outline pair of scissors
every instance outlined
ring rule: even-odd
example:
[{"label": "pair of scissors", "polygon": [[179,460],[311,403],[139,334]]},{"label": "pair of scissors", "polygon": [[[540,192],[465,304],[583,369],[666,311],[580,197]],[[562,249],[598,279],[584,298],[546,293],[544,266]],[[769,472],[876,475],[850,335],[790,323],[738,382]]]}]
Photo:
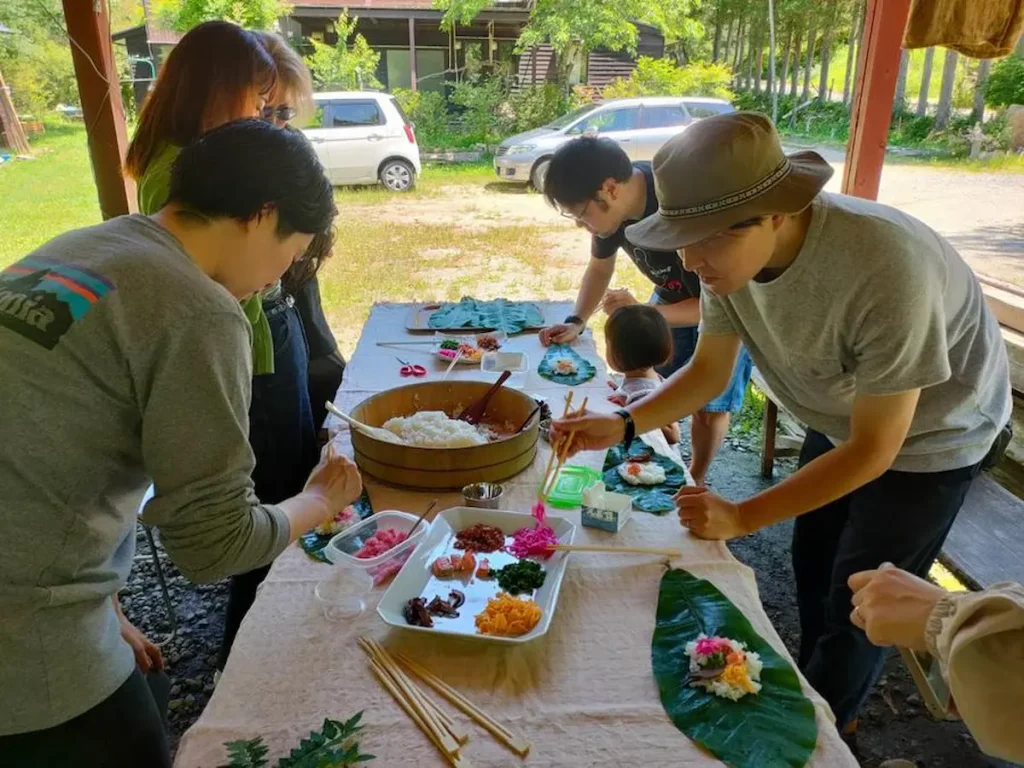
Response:
[{"label": "pair of scissors", "polygon": [[416,378],[425,376],[427,372],[424,366],[416,364],[411,364],[399,358],[396,358],[401,365],[400,374],[403,377],[416,377]]}]

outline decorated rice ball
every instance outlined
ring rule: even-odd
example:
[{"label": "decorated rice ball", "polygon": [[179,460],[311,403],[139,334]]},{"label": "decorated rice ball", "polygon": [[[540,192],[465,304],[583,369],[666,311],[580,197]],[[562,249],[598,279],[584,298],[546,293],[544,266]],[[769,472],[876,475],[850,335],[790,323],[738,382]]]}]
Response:
[{"label": "decorated rice ball", "polygon": [[625,462],[617,468],[620,476],[623,480],[633,486],[646,485],[657,485],[666,482],[666,474],[664,468],[654,462]]},{"label": "decorated rice ball", "polygon": [[555,373],[559,375],[573,375],[577,373],[579,369],[577,364],[573,359],[563,357],[556,360],[554,362],[553,368]]}]

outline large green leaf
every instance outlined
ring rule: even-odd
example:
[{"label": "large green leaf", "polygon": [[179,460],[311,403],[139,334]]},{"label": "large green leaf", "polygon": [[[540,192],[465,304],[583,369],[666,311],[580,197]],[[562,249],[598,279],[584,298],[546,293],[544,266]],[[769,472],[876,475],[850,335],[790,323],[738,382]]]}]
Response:
[{"label": "large green leaf", "polygon": [[627,450],[623,443],[613,447],[606,454],[603,471],[603,482],[608,490],[632,496],[635,509],[656,514],[664,514],[675,509],[674,494],[687,483],[684,469],[671,459],[655,453],[649,461],[662,467],[666,474],[666,482],[653,486],[634,486],[621,479],[617,467],[630,457],[641,455],[651,455],[654,451],[637,437]]},{"label": "large green leaf", "polygon": [[[319,562],[325,563],[329,562],[322,551],[335,534],[320,535],[313,529],[300,536],[300,545],[309,557]],[[353,505],[360,519],[364,519],[373,513],[369,497],[364,488],[361,496]]]},{"label": "large green leaf", "polygon": [[445,303],[431,314],[428,321],[428,327],[435,329],[492,329],[501,330],[511,335],[519,333],[528,328],[537,328],[544,325],[543,316],[536,304],[521,302],[511,302],[506,299],[498,299],[490,301],[482,301],[464,296],[458,303]]},{"label": "large green leaf", "polygon": [[[538,374],[543,377],[553,382],[567,386],[578,386],[592,379],[596,374],[596,368],[592,363],[581,356],[569,345],[561,344],[551,344],[538,367]],[[577,372],[573,374],[563,375],[556,372],[554,367],[557,361],[563,359],[570,359],[577,365]]]},{"label": "large green leaf", "polygon": [[[678,729],[733,768],[798,768],[808,761],[818,741],[814,705],[803,695],[798,677],[792,666],[758,635],[743,614],[710,582],[698,579],[686,571],[676,569],[667,571],[661,581],[655,628],[652,640],[652,664],[663,707]],[[758,653],[763,664],[760,694],[746,696],[735,702],[721,698],[688,684],[689,662],[684,646],[701,634],[723,636],[744,643],[748,649]]]}]

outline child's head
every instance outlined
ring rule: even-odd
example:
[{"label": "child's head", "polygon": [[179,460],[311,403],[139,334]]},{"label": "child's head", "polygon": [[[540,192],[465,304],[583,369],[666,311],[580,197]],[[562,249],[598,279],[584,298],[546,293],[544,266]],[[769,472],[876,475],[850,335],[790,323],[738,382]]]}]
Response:
[{"label": "child's head", "polygon": [[620,308],[611,315],[605,326],[607,360],[611,367],[623,373],[645,370],[666,363],[672,356],[672,337],[670,327],[661,313],[653,305],[635,304]]}]

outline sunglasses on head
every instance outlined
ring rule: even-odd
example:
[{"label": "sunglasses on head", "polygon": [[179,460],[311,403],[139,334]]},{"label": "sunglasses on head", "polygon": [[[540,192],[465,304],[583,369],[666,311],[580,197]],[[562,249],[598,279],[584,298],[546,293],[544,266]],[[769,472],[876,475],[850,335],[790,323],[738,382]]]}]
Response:
[{"label": "sunglasses on head", "polygon": [[263,119],[270,121],[275,118],[281,121],[288,121],[296,117],[297,111],[294,107],[283,105],[277,107],[267,106],[263,108],[262,115]]}]

